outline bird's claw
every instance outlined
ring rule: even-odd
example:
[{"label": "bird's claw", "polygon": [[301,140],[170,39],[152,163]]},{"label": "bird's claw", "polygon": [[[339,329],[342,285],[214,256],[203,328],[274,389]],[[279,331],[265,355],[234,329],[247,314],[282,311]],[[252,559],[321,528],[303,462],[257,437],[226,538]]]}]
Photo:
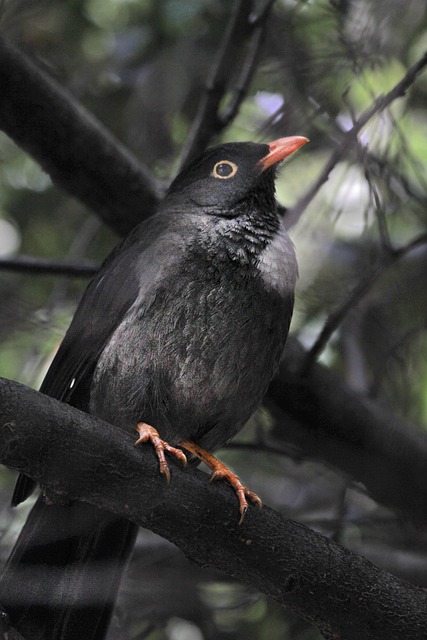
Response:
[{"label": "bird's claw", "polygon": [[170,472],[168,464],[165,457],[165,451],[166,451],[181,461],[184,467],[187,465],[187,459],[183,451],[170,445],[165,441],[161,439],[156,429],[147,423],[141,422],[137,424],[137,429],[139,437],[135,443],[135,446],[149,441],[154,447],[159,463],[160,472],[166,477],[167,484],[170,484]]},{"label": "bird's claw", "polygon": [[220,464],[213,472],[210,477],[210,481],[222,479],[229,483],[235,491],[239,502],[239,510],[240,514],[239,525],[243,523],[248,507],[248,500],[252,503],[257,505],[260,510],[262,507],[262,502],[258,495],[251,491],[241,483],[240,478],[224,465]]},{"label": "bird's claw", "polygon": [[239,502],[239,506],[240,518],[239,523],[240,525],[243,521],[248,508],[248,500],[252,503],[257,504],[260,510],[262,507],[262,501],[256,494],[245,487],[241,482],[237,475],[232,472],[228,467],[214,456],[208,452],[195,442],[190,440],[184,440],[179,444],[206,464],[212,471],[210,481],[222,479],[229,483],[235,491]]}]

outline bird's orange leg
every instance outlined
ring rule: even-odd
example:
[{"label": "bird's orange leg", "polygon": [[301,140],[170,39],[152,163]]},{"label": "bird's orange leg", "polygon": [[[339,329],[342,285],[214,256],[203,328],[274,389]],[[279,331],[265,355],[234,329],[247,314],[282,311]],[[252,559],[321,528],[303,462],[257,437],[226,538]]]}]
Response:
[{"label": "bird's orange leg", "polygon": [[205,450],[196,443],[190,440],[186,440],[179,443],[181,447],[186,449],[206,464],[212,471],[210,481],[214,480],[223,479],[229,483],[235,491],[239,500],[240,524],[242,523],[248,507],[248,498],[250,502],[256,504],[261,510],[262,506],[262,501],[256,494],[245,487],[241,482],[237,475],[232,472],[228,467],[214,456]]},{"label": "bird's orange leg", "polygon": [[145,442],[149,442],[153,445],[159,461],[160,468],[160,472],[165,475],[168,483],[170,482],[170,471],[165,456],[165,450],[180,460],[185,467],[187,460],[185,455],[181,450],[171,446],[166,442],[160,438],[158,431],[150,425],[143,422],[138,423],[136,428],[139,434],[139,439],[135,442],[135,446]]}]

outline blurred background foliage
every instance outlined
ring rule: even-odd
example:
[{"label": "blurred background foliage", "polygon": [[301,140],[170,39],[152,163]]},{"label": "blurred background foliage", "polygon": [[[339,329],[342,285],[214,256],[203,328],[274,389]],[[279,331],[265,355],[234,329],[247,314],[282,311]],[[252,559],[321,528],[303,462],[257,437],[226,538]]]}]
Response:
[{"label": "blurred background foliage", "polygon": [[[427,418],[427,72],[419,77],[408,93],[370,121],[344,159],[340,161],[291,232],[299,257],[300,279],[292,331],[309,350],[328,319],[338,311],[338,319],[319,358],[335,370],[353,387],[423,428]],[[166,185],[179,166],[179,159],[234,3],[223,0],[3,0],[0,4],[0,29],[93,113]],[[306,135],[312,141],[285,169],[278,181],[278,199],[291,206],[305,193],[358,115],[380,95],[390,90],[427,48],[427,4],[422,0],[275,0],[255,73],[237,117],[224,131],[219,140],[269,140],[292,134]],[[150,534],[142,532],[131,569],[122,590],[111,638],[169,639],[244,638],[308,640],[318,637],[315,631],[247,587],[191,566],[174,547]],[[302,462],[279,453],[251,452],[244,445],[266,437],[272,419],[263,409],[223,456],[270,505],[332,537],[398,575],[426,586],[427,545],[420,532],[374,502],[358,486],[316,462]],[[48,176],[4,135],[0,135],[0,256],[28,255],[54,259],[103,260],[118,238],[76,200],[53,186]],[[67,326],[84,287],[84,279],[18,273],[2,270],[0,274],[0,374],[37,387]],[[5,469],[0,479],[3,508],[0,513],[1,553],[4,559],[28,508],[22,507],[12,514],[7,504],[15,475]]]}]

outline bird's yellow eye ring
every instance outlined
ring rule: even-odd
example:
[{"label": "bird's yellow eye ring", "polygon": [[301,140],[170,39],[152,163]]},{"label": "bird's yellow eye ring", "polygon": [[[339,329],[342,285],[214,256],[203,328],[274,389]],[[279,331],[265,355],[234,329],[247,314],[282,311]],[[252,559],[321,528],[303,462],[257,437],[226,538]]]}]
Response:
[{"label": "bird's yellow eye ring", "polygon": [[216,163],[213,168],[212,173],[213,177],[220,179],[227,179],[231,178],[236,174],[238,170],[238,166],[234,163],[228,160],[224,160]]}]

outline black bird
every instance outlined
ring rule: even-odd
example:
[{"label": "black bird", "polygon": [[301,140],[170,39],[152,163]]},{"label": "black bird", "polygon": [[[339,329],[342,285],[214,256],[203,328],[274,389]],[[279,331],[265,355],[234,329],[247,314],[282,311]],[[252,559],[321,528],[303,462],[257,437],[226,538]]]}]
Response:
[{"label": "black bird", "polygon": [[[112,252],[86,290],[63,341],[41,387],[42,392],[98,416],[120,428],[139,431],[137,444],[148,441],[154,445],[162,473],[170,477],[165,452],[185,462],[184,449],[210,466],[214,478],[225,478],[236,490],[242,520],[250,501],[261,506],[260,498],[243,486],[236,476],[211,454],[236,434],[260,404],[277,366],[285,343],[292,314],[297,267],[294,249],[277,211],[274,182],[276,165],[308,141],[300,136],[280,139],[270,144],[230,143],[210,149],[184,169],[171,185],[155,216],[141,224]],[[137,526],[87,504],[50,505],[40,496],[25,524],[0,580],[0,601],[8,613],[11,624],[28,640],[47,638],[65,640],[103,638],[107,630],[121,575],[134,543]],[[22,502],[34,488],[33,480],[20,475],[13,498],[13,505]]]}]

